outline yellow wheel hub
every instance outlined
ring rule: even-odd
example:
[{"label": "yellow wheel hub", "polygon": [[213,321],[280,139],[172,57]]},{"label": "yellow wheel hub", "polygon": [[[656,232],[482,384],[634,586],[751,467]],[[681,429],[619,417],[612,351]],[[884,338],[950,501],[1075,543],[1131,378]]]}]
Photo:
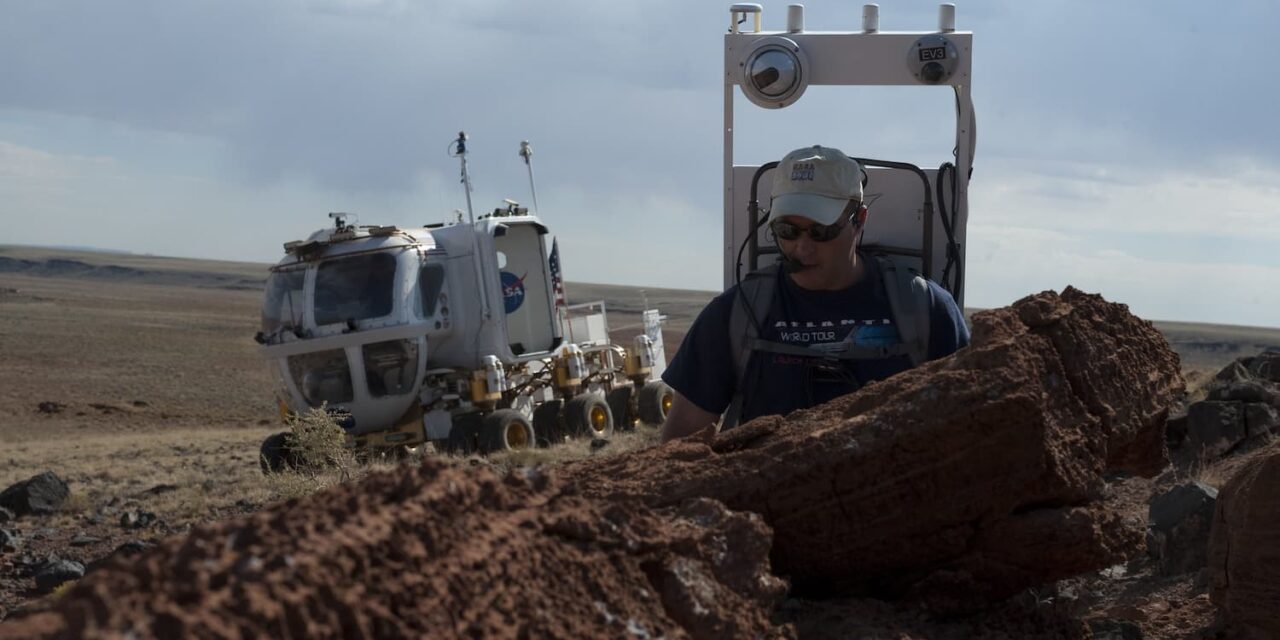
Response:
[{"label": "yellow wheel hub", "polygon": [[531,439],[526,425],[520,422],[513,422],[506,427],[506,438],[509,446],[513,449],[520,449],[528,447]]},{"label": "yellow wheel hub", "polygon": [[593,430],[599,432],[603,432],[606,427],[608,416],[604,408],[599,406],[596,406],[591,409],[589,417]]},{"label": "yellow wheel hub", "polygon": [[661,404],[662,410],[664,415],[668,414],[671,408],[673,400],[672,394],[664,394],[661,399]]}]

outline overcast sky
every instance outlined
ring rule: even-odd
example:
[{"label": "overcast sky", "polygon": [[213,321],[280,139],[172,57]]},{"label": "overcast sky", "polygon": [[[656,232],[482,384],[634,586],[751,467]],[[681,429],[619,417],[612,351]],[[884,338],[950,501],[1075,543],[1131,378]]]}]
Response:
[{"label": "overcast sky", "polygon": [[[444,220],[465,204],[456,162],[445,150],[460,128],[469,131],[476,206],[482,212],[506,197],[529,202],[526,174],[516,153],[520,139],[532,140],[542,216],[559,238],[568,280],[717,290],[721,282],[721,62],[729,2],[655,0],[640,3],[363,0],[60,1],[0,0],[0,243],[90,246],[155,254],[275,262],[282,244],[327,224],[327,211],[356,211],[362,223],[417,225]],[[1137,314],[1152,318],[1280,327],[1280,129],[1272,49],[1280,2],[1020,2],[957,2],[957,28],[975,31],[974,88],[980,133],[971,190],[966,305],[998,307],[1029,293],[1072,285],[1130,305]],[[933,168],[949,159],[954,127],[950,92],[936,88],[813,88],[795,106],[767,114],[738,98],[737,161],[754,164],[776,159],[792,148],[821,142],[857,155],[908,160]],[[883,1],[881,30],[929,30],[936,26],[937,3]],[[814,30],[858,29],[861,2],[807,2],[807,25]],[[765,2],[765,30],[783,28],[787,3]]]}]

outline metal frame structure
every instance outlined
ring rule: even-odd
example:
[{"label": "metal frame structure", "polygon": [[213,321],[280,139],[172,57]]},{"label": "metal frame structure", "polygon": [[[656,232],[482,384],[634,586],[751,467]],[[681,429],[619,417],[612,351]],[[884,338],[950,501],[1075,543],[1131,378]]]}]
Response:
[{"label": "metal frame structure", "polygon": [[[769,108],[784,108],[800,99],[807,85],[874,86],[952,86],[957,106],[954,163],[954,187],[946,223],[936,214],[932,196],[937,191],[938,169],[917,170],[909,164],[858,158],[867,170],[869,188],[879,196],[864,241],[864,247],[875,245],[929,278],[942,282],[943,266],[949,259],[963,269],[968,187],[976,140],[975,116],[972,101],[972,33],[954,31],[954,5],[945,4],[940,7],[938,31],[880,32],[878,5],[865,5],[861,31],[805,31],[802,5],[789,6],[787,31],[760,31],[762,10],[759,4],[733,4],[729,31],[724,37],[724,174],[724,229],[723,241],[724,288],[730,287],[740,275],[760,266],[777,249],[761,244],[762,234],[755,237],[747,260],[740,266],[738,254],[763,218],[748,206],[752,190],[767,209],[769,181],[760,179],[771,167],[768,163],[734,164],[734,92],[741,89],[754,104]],[[793,54],[768,77],[796,83],[773,99],[752,84],[753,63],[761,58],[761,51],[769,48]],[[962,278],[958,276],[949,288],[962,305]],[[920,198],[922,179],[929,197]],[[838,139],[823,143],[840,147]],[[748,23],[754,30],[741,30]]]}]

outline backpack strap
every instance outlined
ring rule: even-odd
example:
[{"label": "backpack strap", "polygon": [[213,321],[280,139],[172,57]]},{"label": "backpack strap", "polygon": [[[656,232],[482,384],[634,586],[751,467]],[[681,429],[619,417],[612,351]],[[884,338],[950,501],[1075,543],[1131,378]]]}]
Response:
[{"label": "backpack strap", "polygon": [[900,334],[901,341],[914,367],[928,361],[932,300],[932,293],[926,280],[913,270],[899,267],[887,256],[877,253],[874,257],[880,270],[894,322]]},{"label": "backpack strap", "polygon": [[731,307],[729,319],[729,342],[735,380],[734,395],[722,418],[722,430],[736,426],[742,411],[743,397],[747,367],[751,355],[761,341],[759,335],[759,323],[765,322],[772,305],[781,269],[775,264],[748,274],[739,284],[737,293]]},{"label": "backpack strap", "polygon": [[740,284],[731,308],[729,320],[729,340],[736,384],[733,397],[722,418],[721,430],[735,427],[742,413],[747,369],[751,355],[755,352],[766,352],[832,360],[858,360],[877,359],[906,355],[914,367],[928,360],[932,295],[927,281],[913,270],[900,268],[888,257],[876,254],[872,256],[880,270],[884,290],[888,297],[893,321],[899,332],[901,343],[886,347],[862,347],[853,343],[853,332],[843,341],[825,350],[766,340],[760,337],[758,324],[766,321],[771,309],[781,272],[779,265],[775,264],[747,275]]}]

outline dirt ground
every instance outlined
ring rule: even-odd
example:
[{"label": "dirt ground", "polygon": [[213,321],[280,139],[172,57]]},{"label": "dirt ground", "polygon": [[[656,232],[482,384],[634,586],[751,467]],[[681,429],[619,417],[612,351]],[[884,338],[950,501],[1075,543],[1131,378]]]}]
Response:
[{"label": "dirt ground", "polygon": [[[25,539],[19,552],[0,555],[0,619],[40,599],[26,566],[53,554],[90,565],[126,543],[150,544],[202,523],[256,511],[266,504],[314,490],[335,478],[263,477],[258,470],[257,449],[264,436],[279,430],[269,376],[253,344],[265,265],[62,251],[0,245],[0,487],[52,470],[69,483],[72,496],[58,515],[19,521]],[[1110,575],[1062,582],[1045,591],[1016,598],[994,617],[1037,621],[1035,633],[1002,636],[1079,637],[1082,618],[1142,619],[1147,637],[1203,637],[1211,632],[1211,608],[1196,577],[1163,581],[1141,579],[1141,567],[1112,567]],[[815,602],[788,600],[778,615],[795,623],[802,637],[939,637],[937,622],[919,622],[919,612],[861,600]],[[636,288],[568,283],[570,301],[606,300],[612,328],[622,337],[635,334],[644,297],[668,316],[665,335],[669,357],[712,292]],[[1183,360],[1183,369],[1192,387],[1235,358],[1280,344],[1280,329],[1156,322]],[[525,459],[459,460],[458,464],[493,464],[506,467],[593,455],[615,455],[654,442],[657,433],[648,428],[597,453],[583,442]],[[1119,481],[1114,488],[1132,497],[1134,517],[1143,517],[1152,481]],[[990,637],[991,620],[950,621],[943,637]],[[122,522],[141,511],[153,515],[141,525]],[[884,628],[901,630],[893,635],[875,635]]]}]

